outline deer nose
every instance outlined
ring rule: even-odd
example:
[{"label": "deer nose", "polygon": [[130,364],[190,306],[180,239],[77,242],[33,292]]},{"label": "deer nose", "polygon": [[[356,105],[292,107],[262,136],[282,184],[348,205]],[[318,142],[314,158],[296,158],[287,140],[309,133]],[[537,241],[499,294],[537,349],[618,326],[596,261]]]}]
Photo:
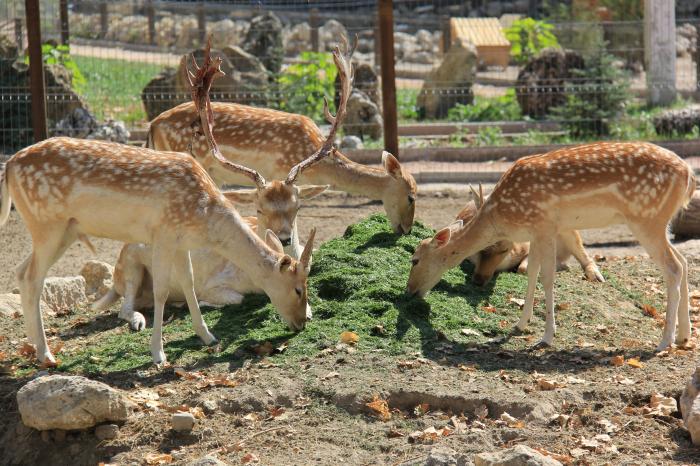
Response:
[{"label": "deer nose", "polygon": [[287,245],[288,247],[291,243],[291,238],[287,238],[283,239],[280,239],[281,244],[286,247]]}]

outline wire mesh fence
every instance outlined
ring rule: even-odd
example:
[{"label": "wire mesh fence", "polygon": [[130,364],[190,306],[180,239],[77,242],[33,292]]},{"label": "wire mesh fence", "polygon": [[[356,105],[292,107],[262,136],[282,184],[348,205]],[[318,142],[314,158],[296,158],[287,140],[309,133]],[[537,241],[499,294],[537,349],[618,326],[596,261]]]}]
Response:
[{"label": "wire mesh fence", "polygon": [[[693,105],[697,96],[698,72],[697,31],[700,15],[684,2],[676,2],[675,78],[671,85],[678,98],[662,106],[647,105],[648,95],[669,83],[647,83],[642,2],[626,0],[518,1],[424,1],[394,0],[394,49],[400,143],[403,148],[468,148],[474,146],[541,145],[604,139],[680,140],[697,138],[700,132],[700,113]],[[342,34],[357,38],[355,88],[344,129],[345,135],[359,136],[365,148],[383,148],[379,55],[386,52],[378,41],[377,1],[326,0],[312,3],[292,0],[258,2],[226,1],[79,1],[43,0],[40,4],[49,134],[102,138],[134,143],[144,141],[149,119],[189,99],[180,68],[181,57],[189,52],[201,57],[201,46],[210,34],[215,52],[223,57],[226,77],[217,82],[211,94],[214,100],[268,107],[309,116],[323,126],[323,95],[334,96],[335,70],[329,52]],[[7,0],[0,5],[0,105],[0,153],[11,153],[33,142],[26,54],[27,41],[24,1]]]}]

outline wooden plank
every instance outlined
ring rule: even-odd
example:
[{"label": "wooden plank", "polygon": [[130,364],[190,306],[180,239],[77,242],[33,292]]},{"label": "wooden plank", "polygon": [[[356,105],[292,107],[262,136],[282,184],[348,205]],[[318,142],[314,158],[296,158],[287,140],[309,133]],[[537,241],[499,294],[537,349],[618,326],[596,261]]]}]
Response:
[{"label": "wooden plank", "polygon": [[399,158],[397,110],[395,79],[395,60],[393,26],[393,4],[392,0],[379,0],[379,21],[381,52],[381,69],[382,91],[383,114],[384,120],[384,142],[385,150]]}]

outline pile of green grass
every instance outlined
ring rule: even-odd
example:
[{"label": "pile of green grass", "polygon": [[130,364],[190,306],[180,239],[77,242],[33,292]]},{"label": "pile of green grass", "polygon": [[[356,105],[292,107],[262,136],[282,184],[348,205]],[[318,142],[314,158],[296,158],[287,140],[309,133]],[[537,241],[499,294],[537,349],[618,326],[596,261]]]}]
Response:
[{"label": "pile of green grass", "polygon": [[[295,335],[286,328],[265,296],[248,296],[241,305],[205,310],[204,317],[213,333],[221,340],[220,352],[210,354],[193,332],[187,309],[175,311],[174,319],[164,328],[166,354],[171,363],[181,365],[201,361],[209,363],[228,362],[237,365],[256,355],[250,350],[254,345],[267,341],[278,344],[288,340],[288,348],[283,354],[272,356],[280,362],[297,360],[304,356],[312,356],[325,348],[336,344],[342,331],[353,331],[359,335],[358,351],[381,349],[389,355],[402,355],[421,351],[428,356],[442,338],[464,343],[479,337],[462,335],[461,329],[468,328],[476,330],[485,338],[505,333],[510,329],[500,321],[507,318],[512,324],[519,310],[508,302],[510,296],[523,296],[527,279],[517,274],[500,274],[490,287],[482,288],[470,284],[471,265],[465,264],[448,272],[425,300],[412,298],[404,294],[413,252],[420,240],[432,235],[433,231],[417,222],[410,235],[398,236],[391,231],[389,221],[382,215],[374,215],[346,229],[344,236],[324,243],[315,254],[309,281],[310,301],[315,317],[303,331]],[[136,333],[128,331],[125,324],[111,330],[76,351],[61,355],[61,370],[83,372],[103,372],[126,371],[150,365],[149,341],[151,329]],[[487,312],[486,305],[497,306],[499,313]]]}]

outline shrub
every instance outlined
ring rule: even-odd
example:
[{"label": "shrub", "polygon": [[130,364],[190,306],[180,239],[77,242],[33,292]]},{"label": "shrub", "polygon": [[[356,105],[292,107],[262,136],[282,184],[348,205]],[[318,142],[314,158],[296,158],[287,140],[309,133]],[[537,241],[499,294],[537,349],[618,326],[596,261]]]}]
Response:
[{"label": "shrub", "polygon": [[[45,64],[58,64],[63,66],[71,72],[72,76],[72,85],[75,90],[80,93],[84,88],[86,81],[77,64],[70,55],[70,50],[69,45],[58,45],[49,42],[42,44],[42,59]],[[25,58],[25,63],[29,64],[29,57],[28,54]]]},{"label": "shrub", "polygon": [[448,120],[453,121],[514,121],[522,119],[522,114],[518,103],[515,96],[515,90],[511,88],[503,96],[492,98],[475,97],[473,105],[457,104],[448,111]]},{"label": "shrub", "polygon": [[478,146],[496,146],[504,144],[504,140],[502,131],[500,127],[496,126],[487,126],[479,130],[473,142],[473,145]]},{"label": "shrub", "polygon": [[277,77],[280,90],[281,98],[278,104],[281,110],[308,116],[318,122],[324,121],[323,108],[323,97],[334,95],[334,82],[337,71],[330,53],[304,52],[299,56],[302,62],[291,65]]},{"label": "shrub", "polygon": [[553,33],[554,26],[548,22],[536,20],[529,18],[524,18],[513,22],[512,26],[505,30],[506,37],[511,43],[511,54],[517,63],[525,63],[543,49],[550,47],[559,48],[559,43],[557,38]]}]

